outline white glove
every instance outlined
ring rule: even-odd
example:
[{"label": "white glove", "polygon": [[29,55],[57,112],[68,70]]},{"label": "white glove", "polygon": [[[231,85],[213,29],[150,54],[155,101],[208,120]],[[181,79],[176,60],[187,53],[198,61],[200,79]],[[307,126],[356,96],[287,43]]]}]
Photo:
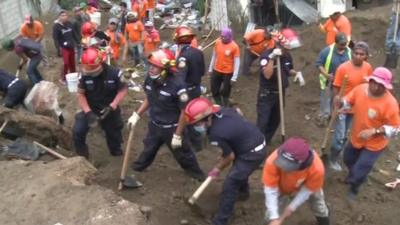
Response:
[{"label": "white glove", "polygon": [[173,139],[172,137],[171,145],[173,149],[180,148],[182,145],[182,137],[176,134],[173,134]]},{"label": "white glove", "polygon": [[269,54],[269,58],[272,59],[276,58],[277,56],[281,56],[282,54],[282,50],[280,48],[276,48],[272,51],[273,52]]},{"label": "white glove", "polygon": [[140,117],[138,113],[137,112],[133,112],[131,116],[128,120],[128,127],[132,128],[131,129],[135,127],[137,123],[140,119]]},{"label": "white glove", "polygon": [[391,127],[393,126],[383,125],[384,129],[385,135],[387,138],[391,138],[395,136],[399,133],[400,129],[399,128]]},{"label": "white glove", "polygon": [[305,81],[303,76],[302,73],[303,72],[297,72],[295,76],[293,81],[295,82],[299,81],[300,86],[304,86],[305,85]]}]

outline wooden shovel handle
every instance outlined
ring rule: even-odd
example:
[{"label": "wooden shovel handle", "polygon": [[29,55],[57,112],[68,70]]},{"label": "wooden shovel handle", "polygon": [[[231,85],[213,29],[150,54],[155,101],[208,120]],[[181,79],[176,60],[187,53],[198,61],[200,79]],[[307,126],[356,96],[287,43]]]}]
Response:
[{"label": "wooden shovel handle", "polygon": [[189,204],[193,205],[197,200],[203,192],[211,182],[214,179],[210,176],[207,177],[207,178],[199,187],[189,199],[189,201],[188,199]]},{"label": "wooden shovel handle", "polygon": [[123,186],[123,183],[126,176],[127,170],[128,165],[129,161],[131,146],[134,133],[134,128],[130,128],[128,140],[125,153],[124,154],[123,164],[122,167],[119,184],[118,185],[118,189],[119,191],[122,190]]}]

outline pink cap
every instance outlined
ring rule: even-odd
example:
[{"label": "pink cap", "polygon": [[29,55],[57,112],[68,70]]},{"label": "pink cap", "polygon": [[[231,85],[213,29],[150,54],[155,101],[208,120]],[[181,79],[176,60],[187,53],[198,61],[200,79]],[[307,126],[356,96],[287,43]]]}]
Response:
[{"label": "pink cap", "polygon": [[33,19],[31,15],[26,15],[25,17],[25,21],[24,19],[25,23],[32,23],[33,21]]},{"label": "pink cap", "polygon": [[373,72],[371,76],[367,77],[367,81],[370,81],[371,79],[378,83],[383,85],[386,89],[393,89],[393,87],[391,83],[392,79],[392,75],[391,71],[386,68],[382,67],[377,67]]}]

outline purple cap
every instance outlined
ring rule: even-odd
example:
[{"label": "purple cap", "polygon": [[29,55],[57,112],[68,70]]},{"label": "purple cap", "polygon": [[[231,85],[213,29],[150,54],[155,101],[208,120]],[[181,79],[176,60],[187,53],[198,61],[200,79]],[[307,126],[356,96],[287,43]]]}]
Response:
[{"label": "purple cap", "polygon": [[300,169],[302,164],[307,160],[310,155],[310,146],[305,139],[298,137],[292,137],[286,141],[283,145],[279,147],[278,152],[278,156],[275,161],[275,165],[285,171],[292,171]]},{"label": "purple cap", "polygon": [[224,43],[229,43],[233,40],[233,36],[232,31],[229,27],[224,27],[221,31],[221,38]]}]

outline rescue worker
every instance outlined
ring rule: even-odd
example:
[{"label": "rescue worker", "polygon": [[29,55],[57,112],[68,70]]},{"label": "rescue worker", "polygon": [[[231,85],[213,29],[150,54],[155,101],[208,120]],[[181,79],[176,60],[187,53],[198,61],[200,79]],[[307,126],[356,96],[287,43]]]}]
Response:
[{"label": "rescue worker", "polygon": [[109,21],[108,25],[108,29],[106,32],[110,39],[109,43],[109,47],[110,47],[112,51],[111,53],[114,64],[118,64],[119,57],[120,53],[120,48],[125,48],[126,42],[124,35],[117,31],[118,22],[118,18],[110,18]]},{"label": "rescue worker", "polygon": [[143,39],[144,46],[143,55],[143,60],[147,65],[147,59],[151,52],[152,52],[158,49],[160,42],[160,37],[159,33],[155,28],[153,23],[149,21],[148,20],[145,24],[144,23],[145,31]]},{"label": "rescue worker", "polygon": [[82,38],[81,42],[83,46],[83,48],[92,47],[90,46],[96,47],[105,48],[108,46],[108,42],[111,40],[109,36],[104,32],[100,30],[97,29],[97,24],[92,22],[84,22],[81,29]]},{"label": "rescue worker", "polygon": [[[323,187],[324,179],[324,166],[319,156],[303,138],[295,137],[291,137],[282,145],[272,152],[265,162],[262,179],[264,186],[266,213],[266,218],[268,221],[268,225],[279,225],[284,224],[284,221],[295,212],[297,208],[308,200],[319,225],[330,225],[329,210],[324,199]],[[280,215],[279,211],[280,207],[283,203],[283,196],[295,196]]]},{"label": "rescue worker", "polygon": [[242,71],[242,75],[249,76],[250,74],[250,68],[253,62],[266,50],[275,48],[275,40],[272,38],[271,33],[273,31],[273,27],[269,26],[264,29],[257,29],[248,33],[243,36],[243,42],[245,45],[243,64]]},{"label": "rescue worker", "polygon": [[[199,97],[201,94],[201,80],[204,75],[205,71],[205,62],[203,52],[200,50],[191,46],[191,44],[196,35],[193,32],[189,27],[185,26],[179,26],[175,31],[173,39],[178,46],[177,51],[177,55],[178,69],[177,76],[181,77],[185,83],[187,92],[190,100]],[[200,134],[194,130],[192,126],[188,126],[188,129],[191,143],[196,152],[202,151],[202,138]],[[179,147],[172,143],[173,147]],[[177,134],[175,135],[179,136],[182,134]]]},{"label": "rescue worker", "polygon": [[19,104],[23,104],[24,98],[27,91],[27,86],[23,81],[11,74],[4,70],[0,69],[0,90],[3,94],[4,95],[3,102],[2,106],[9,108],[13,108],[13,107],[18,105]]},{"label": "rescue worker", "polygon": [[135,65],[139,65],[143,56],[143,45],[144,27],[143,23],[139,20],[138,15],[136,12],[129,12],[127,15],[127,22],[128,22],[125,27],[125,37],[127,41],[128,39],[128,44],[125,46],[123,56],[123,61],[126,61],[128,50],[131,50]]},{"label": "rescue worker", "polygon": [[42,60],[42,53],[41,55],[42,48],[41,44],[31,39],[24,38],[19,36],[13,40],[7,39],[2,42],[2,46],[4,50],[10,51],[14,50],[14,52],[21,58],[20,62],[18,66],[18,70],[21,70],[25,64],[29,61],[27,72],[29,78],[32,84],[35,84],[43,80],[42,76],[38,70],[38,66]]},{"label": "rescue worker", "polygon": [[131,9],[132,11],[137,13],[140,21],[145,22],[146,20],[146,16],[148,5],[148,4],[147,0],[131,0]]},{"label": "rescue worker", "polygon": [[57,23],[53,26],[53,39],[57,42],[57,46],[61,47],[61,51],[63,59],[63,70],[59,79],[59,82],[64,85],[66,85],[66,74],[76,72],[75,61],[75,49],[76,43],[78,43],[81,41],[74,38],[76,38],[73,33],[73,26],[68,17],[67,11],[62,10],[59,14]]},{"label": "rescue worker", "polygon": [[329,46],[335,43],[335,38],[338,33],[344,33],[346,36],[348,45],[350,43],[351,39],[352,28],[351,23],[348,18],[344,15],[342,14],[343,10],[341,8],[340,10],[333,8],[331,8],[331,12],[329,18],[324,24],[318,23],[319,27],[322,32],[326,33],[326,45]]},{"label": "rescue worker", "polygon": [[391,93],[392,87],[392,73],[387,69],[383,67],[378,67],[373,71],[372,75],[366,78],[369,83],[359,85],[350,91],[343,99],[337,98],[337,104],[344,110],[351,110],[354,114],[352,127],[350,133],[350,139],[344,151],[343,156],[344,162],[349,171],[345,181],[350,187],[347,197],[351,200],[355,200],[359,191],[360,187],[366,180],[375,163],[387,147],[389,140],[388,138],[392,137],[398,133],[400,125],[399,108],[399,104],[396,99]]},{"label": "rescue worker", "polygon": [[[367,43],[363,42],[359,42],[355,44],[352,53],[352,59],[342,64],[337,68],[334,80],[333,85],[334,96],[337,96],[342,86],[344,78],[347,75],[348,76],[346,85],[344,88],[344,95],[346,95],[355,87],[365,82],[365,78],[371,75],[373,70],[371,65],[367,61],[369,48]],[[332,139],[332,143],[330,151],[330,159],[329,164],[330,168],[336,171],[341,171],[342,168],[339,162],[339,158],[340,154],[343,149],[347,139],[347,134],[351,124],[353,116],[352,112],[343,112],[338,115]]]},{"label": "rescue worker", "polygon": [[20,30],[20,34],[22,37],[32,39],[32,40],[37,42],[41,42],[44,36],[44,29],[43,25],[40,21],[36,20],[35,21],[31,15],[27,15],[23,24],[21,25]]},{"label": "rescue worker", "polygon": [[218,104],[227,107],[229,106],[229,99],[231,91],[231,82],[235,83],[237,80],[240,64],[240,50],[233,38],[232,30],[229,28],[223,28],[219,39],[215,43],[209,68],[209,73],[212,73],[211,78],[211,90],[214,101]]},{"label": "rescue worker", "polygon": [[184,108],[189,98],[185,88],[185,85],[182,79],[174,74],[176,71],[174,54],[165,48],[151,53],[148,58],[149,66],[148,76],[145,78],[144,87],[146,97],[144,101],[137,111],[134,111],[128,121],[128,125],[133,128],[146,111],[149,110],[149,114],[148,133],[143,141],[144,145],[144,149],[138,158],[132,165],[133,170],[141,172],[151,165],[162,145],[166,144],[174,157],[184,171],[190,176],[199,180],[203,180],[205,176],[199,166],[195,155],[188,142],[188,137],[185,133],[181,138],[181,147],[172,150],[171,142],[175,132],[183,133],[183,126],[179,125],[184,121]]},{"label": "rescue worker", "polygon": [[119,32],[123,33],[125,32],[125,28],[127,21],[127,13],[128,15],[127,3],[125,2],[120,2],[119,7],[120,5],[120,10],[119,19],[118,28]]},{"label": "rescue worker", "polygon": [[321,93],[320,96],[320,112],[318,117],[318,121],[319,125],[323,126],[327,125],[332,111],[333,89],[332,84],[336,70],[341,64],[351,59],[351,49],[347,45],[347,39],[344,33],[337,33],[335,40],[335,44],[326,47],[320,52],[318,57],[316,61],[316,66],[320,72],[319,77]]},{"label": "rescue worker", "polygon": [[216,179],[222,170],[227,167],[232,163],[232,167],[227,175],[223,185],[218,211],[212,220],[212,225],[226,225],[233,212],[234,206],[236,200],[246,200],[250,197],[248,177],[256,170],[266,157],[266,144],[263,135],[256,126],[251,123],[241,116],[235,109],[229,108],[222,108],[215,106],[206,98],[200,97],[189,102],[185,109],[186,122],[193,125],[196,130],[208,136],[210,143],[221,148],[222,152],[220,160],[208,174],[209,177]]},{"label": "rescue worker", "polygon": [[81,61],[82,65],[82,75],[79,81],[78,90],[78,103],[82,110],[75,115],[75,122],[73,128],[73,137],[75,149],[78,155],[89,158],[89,150],[85,140],[90,127],[94,127],[98,121],[105,134],[108,148],[111,155],[115,156],[119,156],[123,154],[121,147],[122,139],[122,132],[123,124],[119,104],[127,94],[128,90],[127,85],[121,81],[122,71],[104,63],[106,56],[104,52],[96,48],[88,48],[83,52]]},{"label": "rescue worker", "polygon": [[278,40],[276,48],[268,49],[261,54],[260,61],[261,68],[258,94],[257,101],[257,125],[265,137],[266,143],[269,144],[280,123],[279,91],[278,84],[278,75],[276,63],[276,58],[280,56],[281,65],[282,83],[283,91],[282,95],[285,96],[285,89],[288,87],[289,83],[288,79],[290,75],[295,76],[295,79],[304,80],[301,73],[294,70],[293,61],[292,57],[290,54],[289,50],[300,46],[300,42],[299,38],[295,32],[289,29],[283,29],[280,34],[275,35]]}]

